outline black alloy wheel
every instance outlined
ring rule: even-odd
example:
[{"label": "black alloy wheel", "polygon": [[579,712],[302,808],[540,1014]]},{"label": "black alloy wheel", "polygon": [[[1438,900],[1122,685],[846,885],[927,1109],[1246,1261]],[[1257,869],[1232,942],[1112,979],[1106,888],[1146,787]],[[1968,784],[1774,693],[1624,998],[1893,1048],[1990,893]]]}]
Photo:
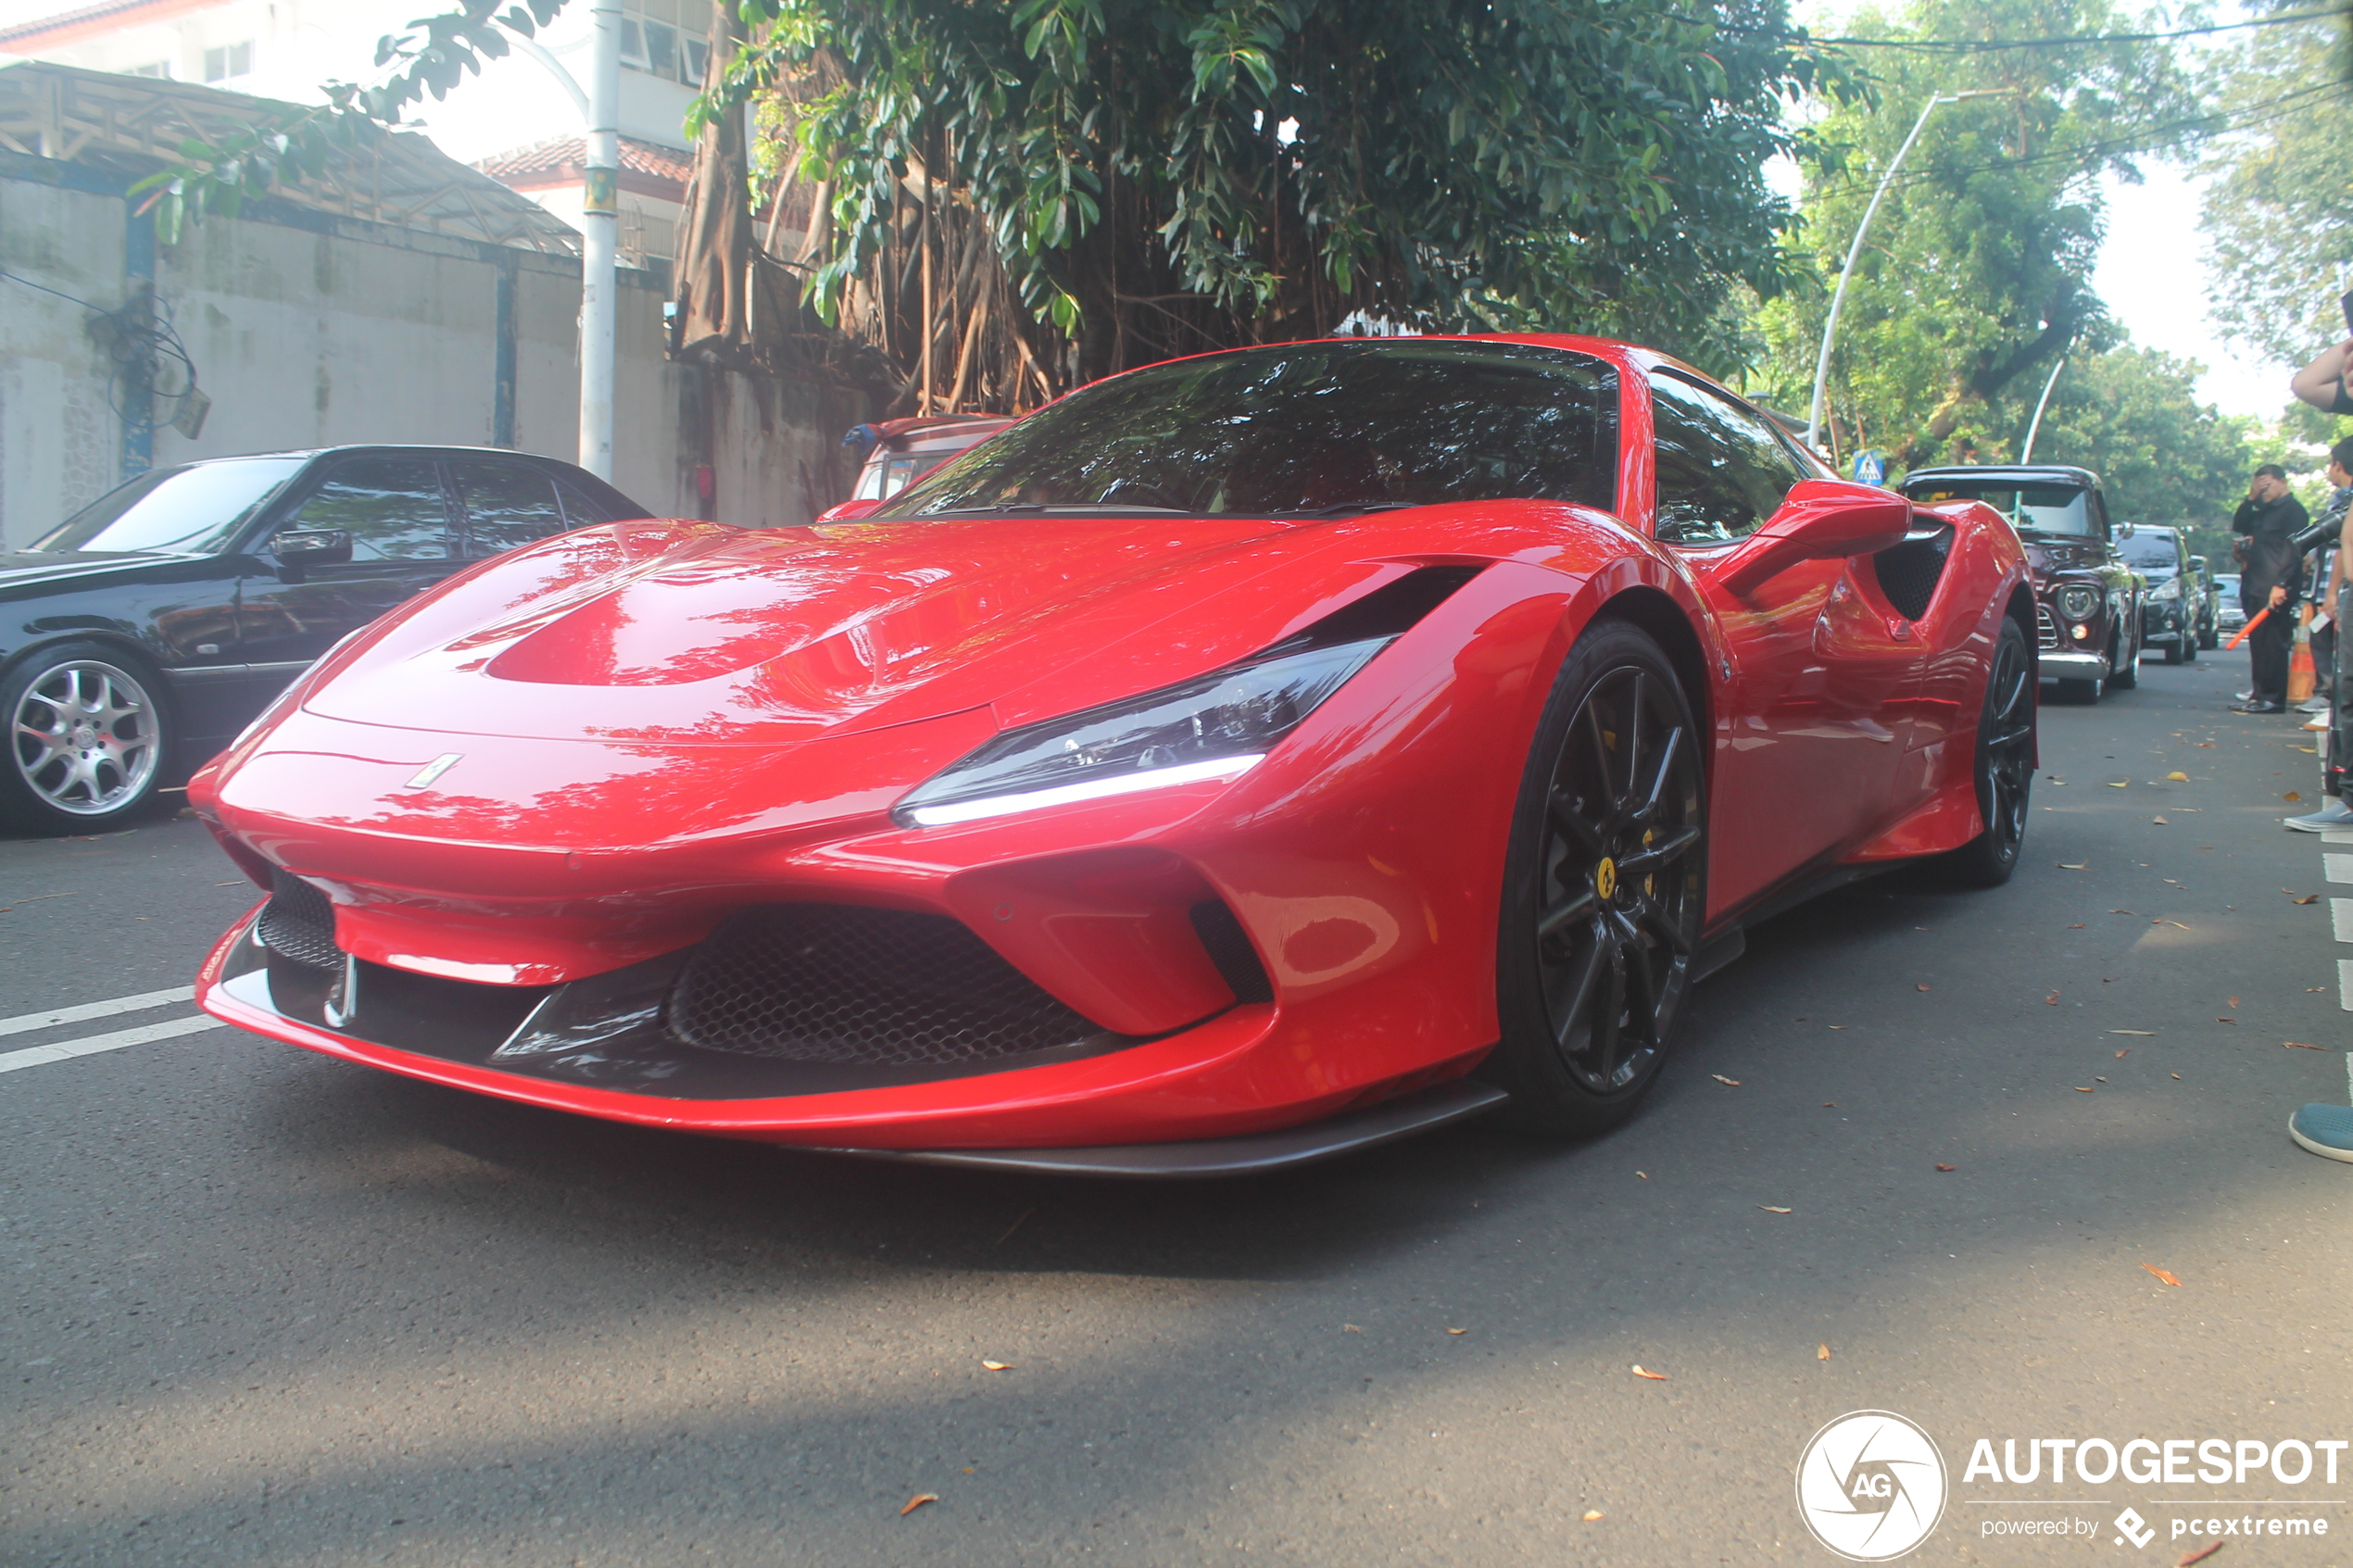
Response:
[{"label": "black alloy wheel", "polygon": [[2036,734],[2036,684],[2024,633],[2014,620],[2004,617],[1990,669],[1976,748],[1975,788],[1984,829],[1979,836],[1948,858],[1955,878],[1971,886],[1994,886],[2008,881],[2017,866],[2027,822]]},{"label": "black alloy wheel", "polygon": [[1554,1137],[1592,1135],[1623,1121],[1655,1080],[1688,989],[1705,912],[1705,854],[1702,736],[1673,669],[1652,638],[1629,623],[1604,621],[1587,630],[1563,664],[1526,766],[1511,838],[1499,935],[1499,1003],[1503,1037],[1485,1071],[1513,1095],[1507,1115],[1525,1130]]}]

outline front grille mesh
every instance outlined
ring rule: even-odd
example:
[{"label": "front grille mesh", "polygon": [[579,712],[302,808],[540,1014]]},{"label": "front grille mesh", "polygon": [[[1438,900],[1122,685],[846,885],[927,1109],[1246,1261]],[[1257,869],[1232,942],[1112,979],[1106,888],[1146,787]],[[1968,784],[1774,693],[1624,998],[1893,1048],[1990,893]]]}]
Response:
[{"label": "front grille mesh", "polygon": [[261,914],[258,931],[264,945],[271,951],[293,961],[321,971],[340,968],[344,957],[335,945],[333,908],[326,896],[312,884],[280,869],[272,874],[272,897]]},{"label": "front grille mesh", "polygon": [[963,1064],[1082,1044],[1105,1032],[1037,986],[961,922],[949,917],[849,906],[785,905],[746,910],[730,918],[695,950],[670,1000],[670,1030],[679,1040],[695,1047],[763,1058],[833,1064],[905,1067]]},{"label": "front grille mesh", "polygon": [[2048,606],[2038,604],[2036,608],[2036,623],[2038,648],[2042,651],[2054,651],[2061,645],[2056,621]]}]

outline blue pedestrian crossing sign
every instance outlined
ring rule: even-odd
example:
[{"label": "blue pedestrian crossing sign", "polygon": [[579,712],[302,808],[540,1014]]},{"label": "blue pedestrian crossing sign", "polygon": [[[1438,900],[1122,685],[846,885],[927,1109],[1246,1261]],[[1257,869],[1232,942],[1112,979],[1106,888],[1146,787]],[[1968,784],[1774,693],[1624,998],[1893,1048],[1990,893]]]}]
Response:
[{"label": "blue pedestrian crossing sign", "polygon": [[1878,486],[1886,484],[1888,463],[1884,453],[1874,450],[1868,450],[1856,453],[1853,465],[1853,478],[1856,483]]}]

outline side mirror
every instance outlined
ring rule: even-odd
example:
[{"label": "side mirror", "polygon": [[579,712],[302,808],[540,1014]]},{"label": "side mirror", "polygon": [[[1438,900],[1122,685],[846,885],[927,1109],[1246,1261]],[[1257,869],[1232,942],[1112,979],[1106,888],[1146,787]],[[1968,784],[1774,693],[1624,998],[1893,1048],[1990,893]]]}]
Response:
[{"label": "side mirror", "polygon": [[1901,542],[1911,528],[1911,506],[1905,498],[1876,487],[1831,480],[1808,480],[1793,486],[1780,508],[1755,533],[1725,557],[1714,572],[1714,580],[1729,593],[1743,597],[1778,574],[1801,561],[1845,558],[1886,548]]},{"label": "side mirror", "polygon": [[880,497],[848,500],[821,513],[812,521],[818,524],[854,521],[864,517],[878,509],[884,503]]},{"label": "side mirror", "polygon": [[2133,536],[2134,531],[2134,525],[2128,521],[2119,525],[2118,537],[2128,540]]},{"label": "side mirror", "polygon": [[301,583],[308,567],[347,563],[352,559],[353,546],[350,533],[339,529],[288,530],[271,536],[266,547],[276,559],[279,576],[288,583]]}]

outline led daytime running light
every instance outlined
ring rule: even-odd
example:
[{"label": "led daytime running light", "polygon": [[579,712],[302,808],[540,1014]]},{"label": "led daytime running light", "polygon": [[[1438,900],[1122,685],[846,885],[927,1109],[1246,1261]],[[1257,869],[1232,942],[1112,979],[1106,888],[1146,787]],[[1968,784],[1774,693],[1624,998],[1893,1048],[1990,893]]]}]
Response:
[{"label": "led daytime running light", "polygon": [[1183,784],[1236,778],[1264,759],[1262,754],[1210,759],[1188,765],[1123,772],[1050,788],[909,809],[906,814],[914,825],[926,827],[950,825],[1053,806],[1110,797]]}]

